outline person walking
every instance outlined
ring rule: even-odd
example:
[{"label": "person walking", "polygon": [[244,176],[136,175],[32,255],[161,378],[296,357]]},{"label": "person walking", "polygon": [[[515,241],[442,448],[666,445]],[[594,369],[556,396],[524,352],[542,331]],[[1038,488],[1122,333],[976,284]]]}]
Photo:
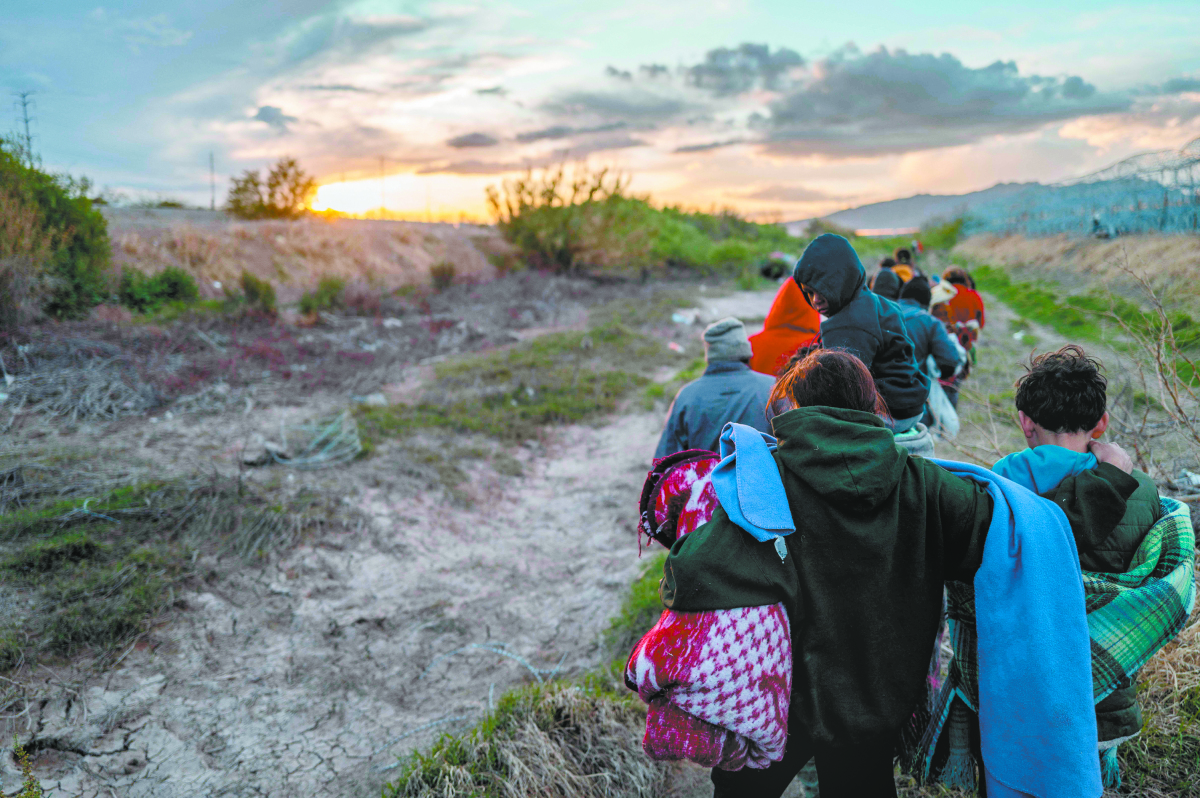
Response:
[{"label": "person walking", "polygon": [[868,367],[890,415],[889,426],[895,433],[903,433],[914,427],[921,419],[929,391],[929,380],[918,364],[899,309],[896,304],[873,293],[866,286],[865,271],[855,251],[845,237],[824,233],[809,244],[796,267],[793,278],[805,293],[813,307],[825,317],[820,326],[819,347],[843,349],[855,355]]},{"label": "person walking", "polygon": [[743,323],[736,318],[728,317],[709,325],[704,333],[707,368],[699,379],[682,387],[673,401],[655,453],[655,459],[688,449],[718,450],[721,431],[727,422],[737,422],[765,432],[770,430],[765,411],[775,378],[751,370],[749,364],[753,353]]}]

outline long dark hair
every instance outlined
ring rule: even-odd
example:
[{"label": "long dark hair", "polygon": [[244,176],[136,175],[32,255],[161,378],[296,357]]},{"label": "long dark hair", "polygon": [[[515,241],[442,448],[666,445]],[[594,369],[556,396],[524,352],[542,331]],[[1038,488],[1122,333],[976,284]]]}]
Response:
[{"label": "long dark hair", "polygon": [[787,409],[815,406],[826,406],[874,413],[885,418],[890,416],[885,402],[878,392],[871,373],[859,358],[847,351],[835,349],[816,349],[793,365],[779,377],[771,393],[768,407],[777,414]]}]

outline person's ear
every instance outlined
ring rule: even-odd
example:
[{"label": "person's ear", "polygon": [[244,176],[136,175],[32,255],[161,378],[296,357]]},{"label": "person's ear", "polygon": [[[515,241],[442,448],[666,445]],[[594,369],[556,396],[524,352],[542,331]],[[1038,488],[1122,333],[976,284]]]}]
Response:
[{"label": "person's ear", "polygon": [[1024,436],[1027,440],[1032,440],[1035,434],[1035,423],[1022,411],[1018,411],[1018,423],[1022,430]]},{"label": "person's ear", "polygon": [[1110,417],[1108,412],[1106,411],[1102,416],[1100,420],[1095,427],[1091,430],[1090,437],[1093,439],[1099,439],[1105,432],[1109,423]]}]

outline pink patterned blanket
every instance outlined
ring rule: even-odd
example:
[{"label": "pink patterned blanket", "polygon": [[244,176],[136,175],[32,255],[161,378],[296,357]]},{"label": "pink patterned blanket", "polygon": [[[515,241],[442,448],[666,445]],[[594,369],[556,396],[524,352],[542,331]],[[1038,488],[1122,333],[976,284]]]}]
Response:
[{"label": "pink patterned blanket", "polygon": [[[733,770],[766,767],[783,757],[787,738],[787,718],[791,693],[792,657],[789,620],[782,605],[689,613],[665,610],[653,628],[635,646],[626,665],[625,683],[649,705],[643,749],[655,760],[687,759],[705,766]],[[642,531],[666,546],[707,522],[718,505],[709,474],[718,461],[714,454],[691,451],[656,460],[641,497]]]}]

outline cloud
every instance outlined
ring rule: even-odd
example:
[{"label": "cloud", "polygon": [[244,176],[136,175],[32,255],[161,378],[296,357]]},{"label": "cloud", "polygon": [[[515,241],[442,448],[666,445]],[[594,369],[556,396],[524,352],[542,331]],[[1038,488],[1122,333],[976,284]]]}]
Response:
[{"label": "cloud", "polygon": [[447,145],[456,149],[463,148],[492,147],[500,143],[498,139],[486,133],[480,132],[474,132],[454,137],[446,141]]},{"label": "cloud", "polygon": [[670,74],[670,70],[666,65],[660,64],[644,64],[639,67],[639,74],[647,78],[652,80],[664,77]]},{"label": "cloud", "polygon": [[632,73],[629,71],[622,71],[610,65],[606,67],[605,72],[606,76],[626,81],[631,81],[633,77]]},{"label": "cloud", "polygon": [[266,105],[259,107],[253,119],[267,124],[281,133],[287,132],[289,124],[299,121],[296,117],[284,114],[279,107]]},{"label": "cloud", "polygon": [[427,31],[437,23],[434,19],[397,15],[348,16],[324,15],[306,21],[299,25],[278,43],[283,63],[295,66],[318,57],[328,57],[332,54],[341,60],[358,60],[373,52],[387,49],[396,39],[410,37]]},{"label": "cloud", "polygon": [[1161,87],[1162,94],[1172,94],[1196,92],[1200,92],[1200,78],[1194,77],[1179,77],[1168,80]]},{"label": "cloud", "polygon": [[683,98],[649,92],[639,88],[634,88],[625,93],[601,92],[583,90],[566,93],[544,104],[541,109],[552,114],[571,117],[589,116],[607,119],[649,123],[662,122],[679,117],[692,108],[692,104]]},{"label": "cloud", "polygon": [[166,48],[184,46],[192,37],[194,32],[181,30],[172,26],[167,15],[163,14],[141,18],[114,18],[102,7],[91,11],[90,18],[105,26],[110,33],[118,33],[134,53],[140,53],[142,47]]},{"label": "cloud", "polygon": [[637,147],[648,146],[648,142],[626,135],[621,135],[612,137],[605,137],[556,150],[554,154],[556,159],[571,158],[582,158],[592,153]]},{"label": "cloud", "polygon": [[672,153],[679,154],[702,152],[710,151],[739,144],[747,142],[742,138],[735,138],[726,140],[680,146],[674,149]]},{"label": "cloud", "polygon": [[742,199],[794,203],[798,203],[844,199],[846,197],[832,195],[820,190],[801,185],[774,185],[750,192],[736,193],[729,195]]},{"label": "cloud", "polygon": [[1024,132],[1055,122],[1126,110],[1132,105],[1129,97],[1103,94],[1077,76],[1063,78],[1020,75],[1014,62],[997,61],[983,68],[969,68],[952,55],[911,54],[901,49],[890,51],[884,48],[865,54],[850,46],[811,66],[805,79],[768,105],[768,113],[752,116],[750,125],[764,136],[767,152],[780,155],[820,154],[846,157],[908,152],[974,142],[990,135]]},{"label": "cloud", "polygon": [[474,92],[478,95],[485,96],[490,96],[488,95],[503,97],[507,95],[508,91],[501,86],[493,86],[493,87],[478,89]]},{"label": "cloud", "polygon": [[805,62],[798,52],[782,47],[772,53],[766,44],[744,43],[735,48],[717,48],[709,51],[703,62],[687,68],[684,73],[689,84],[709,91],[718,96],[724,96],[740,94],[760,86],[769,89],[779,88],[782,80],[791,70],[803,66]]},{"label": "cloud", "polygon": [[590,134],[610,132],[628,127],[626,122],[615,122],[589,127],[575,127],[564,125],[556,125],[541,129],[517,134],[516,140],[521,143],[528,143],[546,139],[560,139],[572,136]]},{"label": "cloud", "polygon": [[298,86],[298,89],[304,91],[313,91],[343,93],[363,93],[372,94],[379,93],[375,90],[349,84],[311,84]]},{"label": "cloud", "polygon": [[525,170],[529,168],[534,168],[545,164],[523,163],[488,162],[474,159],[438,165],[430,165],[417,170],[416,174],[450,173],[464,175],[492,175]]}]

